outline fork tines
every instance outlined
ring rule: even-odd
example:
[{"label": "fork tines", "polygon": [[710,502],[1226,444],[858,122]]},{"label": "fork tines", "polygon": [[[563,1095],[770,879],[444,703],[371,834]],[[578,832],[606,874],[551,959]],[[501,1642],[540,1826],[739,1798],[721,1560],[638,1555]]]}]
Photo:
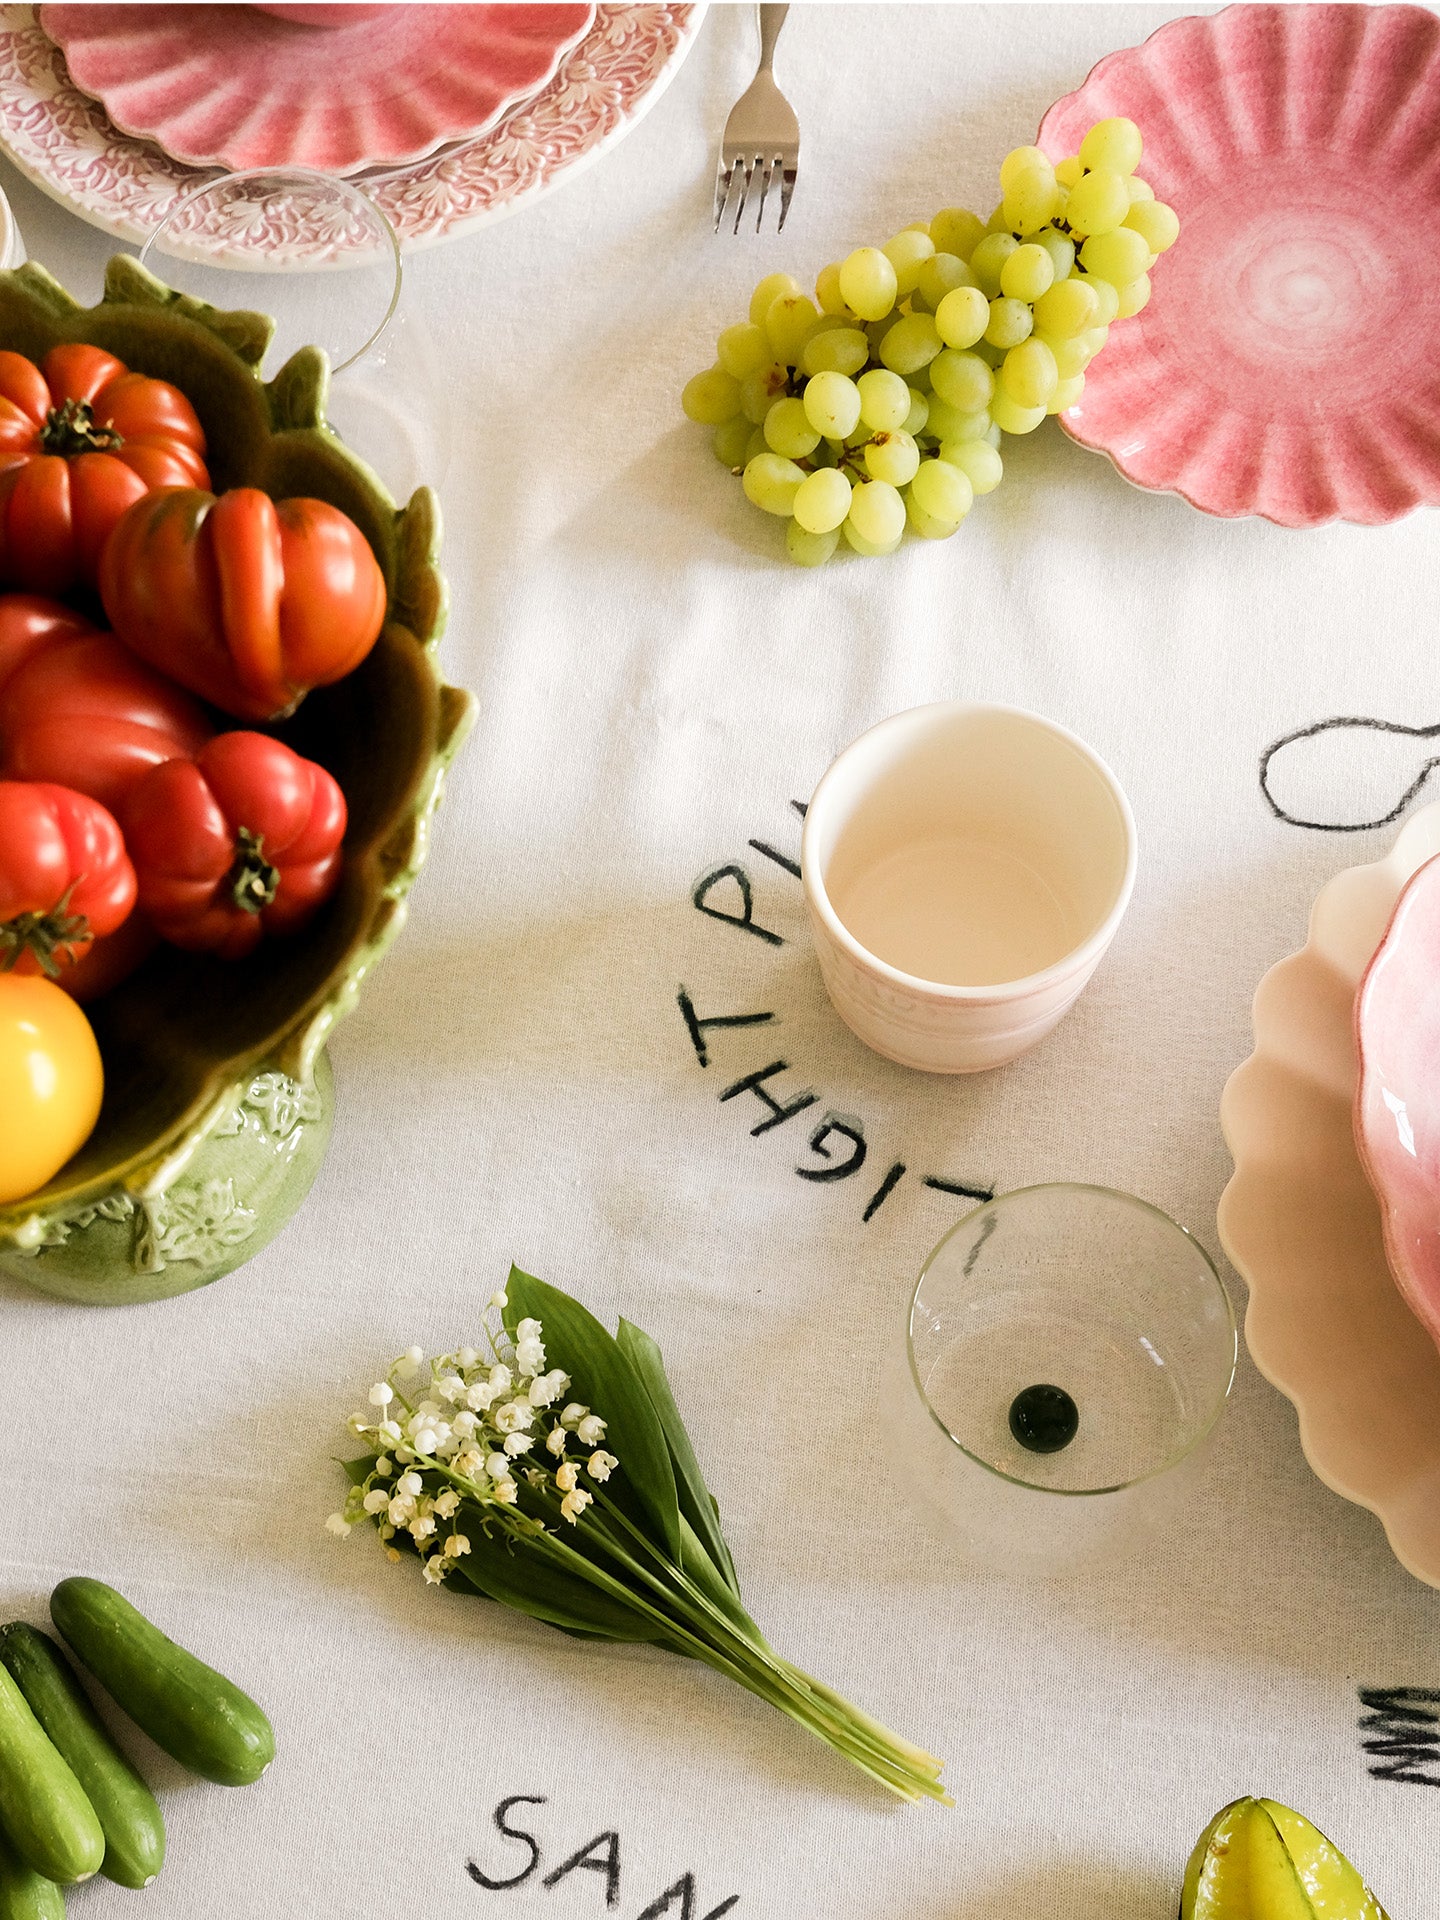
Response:
[{"label": "fork tines", "polygon": [[771,154],[731,151],[722,153],[716,176],[714,229],[718,233],[733,191],[736,195],[732,232],[738,234],[748,201],[752,184],[758,176],[760,191],[754,231],[760,231],[766,202],[779,181],[779,217],[776,231],[783,231],[797,176],[796,161],[779,152]]}]

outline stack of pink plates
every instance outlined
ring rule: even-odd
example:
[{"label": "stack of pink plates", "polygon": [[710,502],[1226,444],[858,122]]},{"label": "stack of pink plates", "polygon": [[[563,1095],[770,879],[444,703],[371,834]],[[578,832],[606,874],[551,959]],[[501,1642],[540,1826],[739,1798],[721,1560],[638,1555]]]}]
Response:
[{"label": "stack of pink plates", "polygon": [[[301,168],[358,178],[410,249],[438,243],[508,213],[592,161],[629,130],[663,89],[692,44],[702,5],[101,5],[0,6],[0,145],[27,177],[82,216],[121,238],[142,243],[186,187],[215,170]],[[316,264],[333,263],[338,241],[319,226],[309,242]]]},{"label": "stack of pink plates", "polygon": [[1317,896],[1305,948],[1271,968],[1255,995],[1255,1053],[1230,1077],[1220,1115],[1236,1168],[1219,1207],[1220,1238],[1250,1292],[1245,1336],[1256,1364],[1298,1407],[1301,1443],[1314,1470],[1335,1491],[1378,1514],[1399,1560],[1421,1579],[1440,1587],[1440,995],[1440,809],[1438,802],[1414,816],[1385,860],[1341,872]]}]

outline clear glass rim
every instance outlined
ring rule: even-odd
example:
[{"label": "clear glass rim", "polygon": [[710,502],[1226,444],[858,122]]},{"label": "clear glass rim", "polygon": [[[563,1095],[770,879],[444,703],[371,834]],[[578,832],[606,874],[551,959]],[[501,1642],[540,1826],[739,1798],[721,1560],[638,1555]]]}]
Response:
[{"label": "clear glass rim", "polygon": [[[335,375],[352,366],[371,351],[389,327],[398,307],[402,288],[403,262],[398,231],[380,206],[355,183],[341,177],[298,167],[260,167],[216,174],[192,184],[179,194],[161,221],[147,237],[138,255],[139,264],[151,268],[152,251],[195,265],[208,266],[218,271],[247,271],[214,256],[181,252],[165,255],[159,244],[167,231],[190,204],[221,187],[260,179],[299,180],[360,200],[373,218],[393,264],[393,283],[388,304],[376,327],[357,349],[330,369]],[[338,267],[359,267],[360,260],[336,263]],[[262,261],[251,271],[265,271]]]},{"label": "clear glass rim", "polygon": [[[939,1240],[923,1262],[910,1298],[906,1322],[906,1354],[911,1380],[928,1417],[958,1451],[992,1477],[1027,1492],[1067,1499],[1085,1499],[1121,1492],[1143,1484],[1174,1468],[1211,1433],[1228,1401],[1238,1364],[1238,1325],[1233,1304],[1213,1259],[1195,1236],[1161,1209],[1130,1193],[1092,1183],[1060,1181],[1034,1183],[996,1195],[965,1213]],[[1124,1480],[1095,1487],[1065,1488],[1042,1484],[1006,1472],[980,1456],[954,1433],[935,1408],[921,1380],[915,1354],[915,1315],[921,1289],[931,1269],[951,1239],[979,1215],[1019,1196],[1045,1192],[1071,1192],[1119,1200],[1153,1216],[1184,1237],[1200,1256],[1223,1308],[1231,1353],[1224,1381],[1212,1407],[1183,1443],[1145,1472]]]}]

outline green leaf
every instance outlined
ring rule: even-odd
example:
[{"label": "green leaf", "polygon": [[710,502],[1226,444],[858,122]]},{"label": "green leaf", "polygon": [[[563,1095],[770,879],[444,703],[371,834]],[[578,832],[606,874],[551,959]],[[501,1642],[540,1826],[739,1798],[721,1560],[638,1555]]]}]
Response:
[{"label": "green leaf", "polygon": [[376,1456],[372,1454],[348,1461],[338,1462],[352,1486],[363,1484],[373,1469]]},{"label": "green leaf", "polygon": [[659,1347],[652,1337],[622,1317],[617,1328],[617,1343],[641,1379],[663,1430],[674,1471],[680,1508],[708,1556],[737,1600],[741,1598],[737,1574],[719,1523],[718,1507],[707,1487],[670,1386]]},{"label": "green leaf", "polygon": [[474,1514],[467,1529],[472,1548],[449,1577],[450,1585],[460,1579],[485,1597],[573,1634],[612,1640],[646,1642],[664,1639],[662,1627],[584,1580],[551,1563],[524,1542],[498,1534],[486,1535]]},{"label": "green leaf", "polygon": [[591,1407],[606,1423],[605,1448],[615,1454],[620,1465],[606,1488],[612,1499],[678,1563],[682,1551],[679,1504],[667,1438],[642,1378],[615,1340],[594,1316],[568,1294],[512,1267],[506,1290],[509,1299],[503,1320],[513,1340],[520,1318],[539,1319],[550,1364],[561,1366],[571,1379],[570,1397]]}]

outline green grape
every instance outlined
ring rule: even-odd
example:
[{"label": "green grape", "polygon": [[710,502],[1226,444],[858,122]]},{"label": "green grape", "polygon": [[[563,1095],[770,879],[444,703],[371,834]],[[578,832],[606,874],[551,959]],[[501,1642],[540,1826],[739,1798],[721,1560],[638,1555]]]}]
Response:
[{"label": "green grape", "polygon": [[969,260],[975,246],[985,233],[985,225],[972,211],[960,208],[946,208],[937,213],[930,222],[930,236],[938,253],[949,253],[964,261]]},{"label": "green grape", "polygon": [[889,313],[895,304],[897,292],[897,277],[892,263],[879,248],[862,247],[853,251],[840,266],[839,287],[848,306],[866,321],[877,321]]},{"label": "green grape", "polygon": [[863,539],[881,547],[898,539],[903,534],[905,515],[903,500],[895,485],[879,480],[870,480],[855,487],[852,493],[846,526],[853,525],[855,532]]},{"label": "green grape", "polygon": [[1077,337],[1087,351],[1089,358],[1093,359],[1104,347],[1108,339],[1109,327],[1098,325],[1087,330],[1084,334]]},{"label": "green grape", "polygon": [[822,437],[809,457],[810,466],[815,469],[836,467],[839,463],[839,451],[843,446],[843,442]]},{"label": "green grape", "polygon": [[911,496],[921,510],[940,521],[958,525],[971,508],[974,496],[970,480],[960,467],[936,457],[925,461],[916,473],[911,484]]},{"label": "green grape", "polygon": [[980,495],[993,491],[1003,477],[1003,462],[998,451],[980,436],[944,441],[939,456],[941,460],[963,472],[969,481],[974,495]]},{"label": "green grape", "polygon": [[1132,229],[1139,233],[1152,253],[1158,255],[1174,244],[1180,229],[1178,217],[1169,206],[1152,198],[1133,202],[1121,231]]},{"label": "green grape", "polygon": [[776,359],[788,365],[798,365],[803,339],[818,316],[816,304],[803,294],[782,296],[773,302],[766,315],[764,327]]},{"label": "green grape", "polygon": [[911,394],[911,407],[903,426],[903,430],[912,436],[917,436],[927,429],[931,402],[929,396],[912,386],[910,390]]},{"label": "green grape", "polygon": [[722,367],[717,365],[692,377],[682,391],[681,402],[683,410],[691,420],[703,425],[718,426],[732,418],[742,407],[742,385]]},{"label": "green grape", "polygon": [[887,334],[904,316],[898,309],[894,309],[890,314],[878,321],[867,323],[865,330],[871,349],[871,357],[878,359],[881,346]]},{"label": "green grape", "polygon": [[1058,382],[1047,407],[1047,412],[1054,414],[1060,413],[1075,405],[1083,393],[1085,385],[1085,377],[1082,373]]},{"label": "green grape", "polygon": [[1150,201],[1155,199],[1154,190],[1148,182],[1136,175],[1132,175],[1128,177],[1127,183],[1132,204],[1142,200]]},{"label": "green grape", "polygon": [[848,310],[840,286],[840,263],[834,262],[822,268],[817,276],[815,287],[815,297],[823,313],[844,314]]},{"label": "green grape", "polygon": [[793,517],[786,528],[786,547],[790,558],[798,564],[809,567],[822,565],[832,557],[839,543],[839,533],[835,530],[818,534],[804,528]]},{"label": "green grape", "polygon": [[977,285],[989,300],[999,296],[1001,271],[1005,262],[1020,244],[1010,232],[992,232],[978,242],[969,263]]},{"label": "green grape", "polygon": [[1022,243],[1008,258],[1001,267],[1000,286],[1002,295],[1033,303],[1048,290],[1055,277],[1054,265],[1046,248],[1034,243]]},{"label": "green grape", "polygon": [[970,412],[989,406],[994,387],[994,374],[989,365],[975,353],[948,349],[936,357],[929,369],[934,392],[944,401],[961,412]]},{"label": "green grape", "polygon": [[861,376],[856,384],[860,399],[860,421],[873,431],[891,431],[901,428],[910,411],[910,391],[906,382],[897,374],[887,369],[872,369]]},{"label": "green grape", "polygon": [[992,234],[1010,231],[1009,224],[1005,212],[1003,200],[993,210],[988,220],[986,230],[987,234]]},{"label": "green grape", "polygon": [[791,275],[778,272],[765,276],[757,285],[751,299],[748,317],[752,324],[763,327],[770,305],[778,298],[797,295],[802,291],[799,284]]},{"label": "green grape", "polygon": [[740,384],[741,410],[754,426],[762,426],[773,401],[785,393],[788,385],[787,369],[777,363],[771,363],[745,378]]},{"label": "green grape", "polygon": [[998,376],[1000,386],[1012,401],[1026,408],[1047,404],[1058,383],[1057,364],[1049,347],[1042,341],[1031,338],[1010,350]]},{"label": "green grape", "polygon": [[1059,186],[1048,163],[1042,168],[1037,165],[1019,170],[1005,188],[1002,206],[1006,226],[1012,231],[1025,233],[1043,226],[1055,217],[1060,208],[1063,190]]},{"label": "green grape", "polygon": [[902,428],[887,432],[877,432],[865,450],[864,459],[867,472],[873,480],[886,482],[897,488],[905,485],[911,480],[920,464],[919,450],[913,437]]},{"label": "green grape", "polygon": [[1069,337],[1084,330],[1094,323],[1098,302],[1091,284],[1082,279],[1069,278],[1058,282],[1035,302],[1034,315],[1036,329],[1050,335]]},{"label": "green grape", "polygon": [[893,237],[881,250],[889,260],[895,272],[898,298],[905,299],[917,286],[922,265],[937,251],[928,233],[909,227]]},{"label": "green grape", "polygon": [[[978,417],[973,411],[963,412],[955,408],[937,394],[932,393],[928,400],[928,416],[924,430],[926,434],[942,440],[956,435],[960,422]],[[988,410],[983,417],[988,423]],[[907,430],[914,431],[907,422]]]},{"label": "green grape", "polygon": [[[874,542],[868,539],[858,531],[853,521],[848,518],[843,524],[841,531],[846,542],[854,551],[867,557],[883,557],[895,552],[903,536],[903,521],[901,531],[888,541]],[[902,501],[902,515],[904,510]]]},{"label": "green grape", "polygon": [[1007,189],[1018,176],[1033,169],[1041,169],[1053,173],[1053,166],[1047,155],[1036,145],[1018,147],[1007,153],[999,168],[999,180],[1002,190]]},{"label": "green grape", "polygon": [[1002,363],[1007,349],[996,346],[987,339],[982,339],[973,350],[992,370],[997,370]]},{"label": "green grape", "polygon": [[936,253],[922,264],[917,284],[916,292],[932,312],[937,309],[949,292],[961,287],[974,286],[973,277],[967,265],[954,254]]},{"label": "green grape", "polygon": [[864,368],[869,357],[869,341],[864,331],[851,327],[843,327],[812,334],[802,352],[801,367],[807,375],[817,376],[826,372],[836,372],[852,376]]},{"label": "green grape", "polygon": [[745,466],[742,483],[747,498],[764,511],[784,518],[792,515],[795,496],[806,477],[804,471],[792,461],[772,451],[758,453]]},{"label": "green grape", "polygon": [[842,440],[856,429],[860,417],[861,395],[855,381],[838,370],[823,370],[807,381],[802,398],[805,415],[811,426],[827,438]]},{"label": "green grape", "polygon": [[1049,350],[1055,362],[1058,377],[1063,380],[1083,371],[1093,356],[1093,350],[1082,332],[1067,337],[1038,330],[1032,337],[1042,342]]},{"label": "green grape", "polygon": [[1143,273],[1118,289],[1119,299],[1117,314],[1121,320],[1130,317],[1142,310],[1151,297],[1151,282],[1148,273]]},{"label": "green grape", "polygon": [[1082,139],[1078,156],[1085,168],[1110,170],[1122,176],[1132,174],[1139,163],[1143,151],[1140,131],[1133,121],[1123,117],[1111,117],[1096,123]]},{"label": "green grape", "polygon": [[1069,236],[1052,227],[1045,227],[1032,234],[1026,234],[1024,244],[1034,244],[1043,247],[1050,258],[1053,270],[1053,280],[1060,283],[1072,273],[1075,257],[1075,243]]},{"label": "green grape", "polygon": [[951,412],[950,424],[943,438],[947,441],[956,440],[963,442],[982,439],[992,423],[988,407],[967,413]]},{"label": "green grape", "polygon": [[990,303],[990,316],[984,338],[991,346],[1009,350],[1028,338],[1033,329],[1033,315],[1027,303],[1020,299],[1001,296]]},{"label": "green grape", "polygon": [[1085,166],[1076,155],[1057,162],[1054,169],[1057,181],[1064,191],[1070,191],[1083,175]]},{"label": "green grape", "polygon": [[768,411],[763,429],[768,446],[775,452],[793,460],[804,458],[812,452],[821,438],[820,432],[811,424],[802,400],[798,397],[788,396],[775,401]]},{"label": "green grape", "polygon": [[1004,432],[1016,435],[1029,433],[1041,424],[1046,415],[1046,406],[1042,404],[1028,407],[1022,406],[1013,400],[1004,389],[998,389],[991,404],[993,425]]},{"label": "green grape", "polygon": [[754,429],[742,413],[715,428],[712,440],[712,446],[717,458],[727,467],[733,470],[743,467],[748,457],[749,440]]},{"label": "green grape", "polygon": [[844,436],[843,444],[846,449],[853,450],[867,445],[872,431],[868,425],[861,423],[849,434]]},{"label": "green grape", "polygon": [[880,358],[886,367],[903,376],[912,375],[928,364],[942,349],[943,344],[933,316],[925,313],[911,313],[904,316],[887,332],[880,349]]},{"label": "green grape", "polygon": [[717,359],[720,366],[737,381],[757,371],[773,358],[764,329],[749,322],[741,322],[726,328],[720,334],[717,343]]},{"label": "green grape", "polygon": [[908,490],[905,498],[907,523],[919,537],[927,539],[942,539],[952,537],[959,529],[959,522],[948,522],[937,519],[920,508],[913,495],[913,490]]},{"label": "green grape", "polygon": [[1107,327],[1118,315],[1118,292],[1112,283],[1103,279],[1097,279],[1089,282],[1096,297],[1097,305],[1093,327]]},{"label": "green grape", "polygon": [[851,483],[845,474],[833,468],[814,471],[804,479],[794,495],[793,512],[798,524],[812,533],[827,533],[838,529],[849,511],[852,491]]},{"label": "green grape", "polygon": [[901,231],[919,233],[929,237],[930,231],[930,222],[918,219],[908,223]]},{"label": "green grape", "polygon": [[1002,444],[1002,435],[1001,428],[993,420],[983,436],[984,441],[994,449],[998,451]]},{"label": "green grape", "polygon": [[977,286],[961,286],[945,295],[935,313],[935,325],[940,338],[947,347],[966,349],[982,338],[990,318],[989,300]]},{"label": "green grape", "polygon": [[746,445],[744,464],[748,465],[749,461],[759,454],[770,452],[764,436],[763,427],[753,427]]},{"label": "green grape", "polygon": [[1109,281],[1118,288],[1124,286],[1146,272],[1152,260],[1151,250],[1140,232],[1126,225],[1086,239],[1081,249],[1080,257],[1082,265],[1090,276]]},{"label": "green grape", "polygon": [[1087,172],[1071,190],[1065,215],[1072,232],[1085,235],[1104,233],[1119,227],[1128,213],[1130,204],[1129,192],[1123,175],[1104,169]]}]

